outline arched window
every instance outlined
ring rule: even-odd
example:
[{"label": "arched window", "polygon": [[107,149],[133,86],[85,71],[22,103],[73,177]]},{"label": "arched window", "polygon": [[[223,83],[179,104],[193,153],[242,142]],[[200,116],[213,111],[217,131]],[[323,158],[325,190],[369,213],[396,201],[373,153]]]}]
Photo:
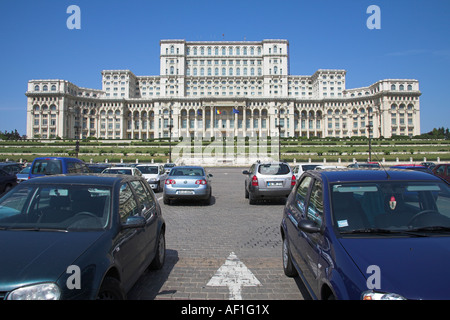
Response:
[{"label": "arched window", "polygon": [[35,85],[34,89],[35,91],[39,91],[40,89],[39,85]]},{"label": "arched window", "polygon": [[56,85],[52,85],[51,87],[51,91],[56,91]]},{"label": "arched window", "polygon": [[173,44],[170,48],[170,53],[173,54],[174,54],[174,48]]},{"label": "arched window", "polygon": [[408,91],[412,91],[412,85],[408,85],[407,88]]},{"label": "arched window", "polygon": [[43,91],[48,91],[48,86],[46,85],[43,86]]},{"label": "arched window", "polygon": [[233,74],[233,68],[229,68],[229,75],[232,76]]},{"label": "arched window", "polygon": [[396,86],[394,84],[392,85],[391,86],[391,90],[396,90]]}]

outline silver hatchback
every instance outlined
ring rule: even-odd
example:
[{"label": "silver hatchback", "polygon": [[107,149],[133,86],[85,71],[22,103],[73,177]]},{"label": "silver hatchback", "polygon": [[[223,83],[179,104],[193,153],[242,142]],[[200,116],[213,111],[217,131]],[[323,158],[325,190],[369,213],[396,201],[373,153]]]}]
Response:
[{"label": "silver hatchback", "polygon": [[243,174],[247,175],[245,182],[245,198],[248,198],[250,204],[254,204],[259,199],[284,198],[288,196],[296,182],[296,178],[288,164],[281,162],[269,162],[263,163],[257,162],[251,166],[250,170],[244,170]]}]

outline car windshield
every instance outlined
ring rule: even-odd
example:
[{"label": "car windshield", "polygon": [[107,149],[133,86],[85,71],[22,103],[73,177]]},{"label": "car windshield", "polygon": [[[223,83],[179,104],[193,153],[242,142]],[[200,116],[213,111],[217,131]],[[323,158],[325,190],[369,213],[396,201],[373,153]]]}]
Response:
[{"label": "car windshield", "polygon": [[169,175],[172,176],[204,176],[204,172],[202,168],[175,168],[171,170]]},{"label": "car windshield", "polygon": [[138,166],[137,168],[144,174],[158,174],[158,167],[156,166]]},{"label": "car windshield", "polygon": [[261,164],[258,169],[258,172],[263,175],[285,175],[289,173],[290,169],[288,165],[284,164]]},{"label": "car windshield", "polygon": [[116,174],[123,174],[132,175],[132,171],[131,169],[115,168],[104,169],[103,173]]},{"label": "car windshield", "polygon": [[28,230],[37,231],[41,230],[74,231],[84,231],[105,229],[108,224],[110,213],[110,205],[111,190],[106,187],[65,185],[42,185],[28,184],[18,186],[5,196],[0,199],[0,230]]},{"label": "car windshield", "polygon": [[442,229],[450,228],[450,189],[447,184],[440,182],[396,181],[383,182],[337,183],[331,186],[332,211],[334,223],[341,234],[363,231],[377,230],[404,231]]},{"label": "car windshield", "polygon": [[56,174],[61,174],[62,172],[61,160],[51,159],[39,159],[34,162],[32,169],[32,174],[43,174],[47,175]]},{"label": "car windshield", "polygon": [[303,172],[304,171],[313,170],[319,165],[302,165]]}]

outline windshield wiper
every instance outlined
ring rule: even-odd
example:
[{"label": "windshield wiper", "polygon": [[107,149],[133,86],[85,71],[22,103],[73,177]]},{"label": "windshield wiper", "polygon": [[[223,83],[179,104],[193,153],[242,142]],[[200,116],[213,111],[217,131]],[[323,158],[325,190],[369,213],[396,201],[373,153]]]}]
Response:
[{"label": "windshield wiper", "polygon": [[362,228],[364,229],[359,229],[344,231],[339,232],[342,234],[393,234],[410,235],[418,237],[427,237],[424,234],[411,232],[412,231],[417,231],[415,230],[393,230],[378,228]]},{"label": "windshield wiper", "polygon": [[48,228],[30,227],[6,227],[2,230],[20,231],[43,231],[62,232],[68,232],[68,231],[64,229]]},{"label": "windshield wiper", "polygon": [[408,231],[421,232],[450,232],[450,227],[440,226],[428,226],[424,227],[421,227],[408,230]]}]

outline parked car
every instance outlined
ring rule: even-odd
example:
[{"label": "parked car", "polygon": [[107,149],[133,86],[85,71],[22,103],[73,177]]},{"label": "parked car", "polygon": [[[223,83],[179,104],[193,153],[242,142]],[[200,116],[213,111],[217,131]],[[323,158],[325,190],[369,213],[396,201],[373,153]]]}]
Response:
[{"label": "parked car", "polygon": [[91,173],[102,173],[102,171],[106,169],[111,167],[112,166],[111,164],[103,163],[96,163],[94,164],[86,164],[88,168]]},{"label": "parked car", "polygon": [[2,263],[0,263],[0,299],[12,300],[35,299],[124,299],[127,292],[148,267],[158,269],[163,266],[165,259],[165,234],[166,226],[157,200],[144,179],[128,175],[108,175],[96,174],[76,175],[71,174],[50,176],[24,181],[6,195],[0,199],[0,236]]},{"label": "parked car", "polygon": [[439,164],[435,167],[434,167],[433,171],[432,171],[434,175],[436,175],[440,177],[448,182],[450,182],[450,164]]},{"label": "parked car", "polygon": [[428,162],[423,162],[420,164],[430,169],[431,170],[433,170],[436,165],[434,162],[426,161]]},{"label": "parked car", "polygon": [[378,163],[372,163],[374,162],[368,163],[360,163],[356,162],[346,166],[349,168],[380,168],[380,164]]},{"label": "parked car", "polygon": [[270,199],[285,198],[288,196],[296,182],[296,178],[288,164],[281,162],[255,162],[249,170],[244,170],[242,173],[246,175],[244,189],[245,198],[248,198],[250,204],[255,204],[258,199]]},{"label": "parked car", "polygon": [[17,179],[17,183],[19,183],[21,182],[29,179],[29,174],[31,169],[31,165],[32,164],[28,165],[19,172],[16,175]]},{"label": "parked car", "polygon": [[11,174],[1,169],[0,170],[0,195],[1,195],[9,191],[14,187],[17,185],[17,178],[15,174]]},{"label": "parked car", "polygon": [[22,170],[23,168],[23,167],[20,163],[10,162],[4,162],[0,163],[0,169],[10,174],[16,174]]},{"label": "parked car", "polygon": [[396,165],[389,167],[392,169],[398,169],[413,170],[425,172],[431,174],[432,174],[432,170],[425,166],[412,164],[398,164],[400,165]]},{"label": "parked car", "polygon": [[301,176],[303,172],[310,170],[314,170],[319,164],[304,163],[304,164],[301,163],[296,165],[292,168],[293,173],[297,179]]},{"label": "parked car", "polygon": [[111,168],[107,168],[102,171],[103,174],[122,174],[136,176],[141,177],[142,175],[141,171],[138,169],[134,167],[109,167]]},{"label": "parked car", "polygon": [[280,229],[283,242],[283,268],[286,276],[300,276],[313,299],[362,299],[366,300],[389,299],[450,299],[450,277],[448,271],[450,267],[450,185],[438,178],[420,171],[381,170],[348,170],[308,171],[303,175],[290,195],[285,206]]},{"label": "parked car", "polygon": [[33,160],[29,176],[30,179],[36,177],[41,176],[58,174],[75,173],[88,173],[89,171],[85,163],[81,160],[76,158],[64,157],[38,157]]},{"label": "parked car", "polygon": [[139,165],[135,168],[137,168],[141,171],[143,176],[148,182],[150,186],[155,192],[159,192],[163,190],[165,181],[167,177],[167,174],[165,170],[163,165],[159,164],[141,164],[143,165]]},{"label": "parked car", "polygon": [[170,204],[173,199],[196,199],[203,200],[205,204],[210,204],[212,193],[211,179],[213,175],[207,173],[203,167],[199,166],[178,166],[171,170],[165,182],[163,194],[163,200],[164,204]]},{"label": "parked car", "polygon": [[345,169],[345,167],[344,166],[330,165],[320,165],[314,168],[316,169],[313,170],[319,170],[336,169]]},{"label": "parked car", "polygon": [[165,163],[164,165],[164,169],[167,174],[169,173],[172,168],[176,166],[175,163]]}]

